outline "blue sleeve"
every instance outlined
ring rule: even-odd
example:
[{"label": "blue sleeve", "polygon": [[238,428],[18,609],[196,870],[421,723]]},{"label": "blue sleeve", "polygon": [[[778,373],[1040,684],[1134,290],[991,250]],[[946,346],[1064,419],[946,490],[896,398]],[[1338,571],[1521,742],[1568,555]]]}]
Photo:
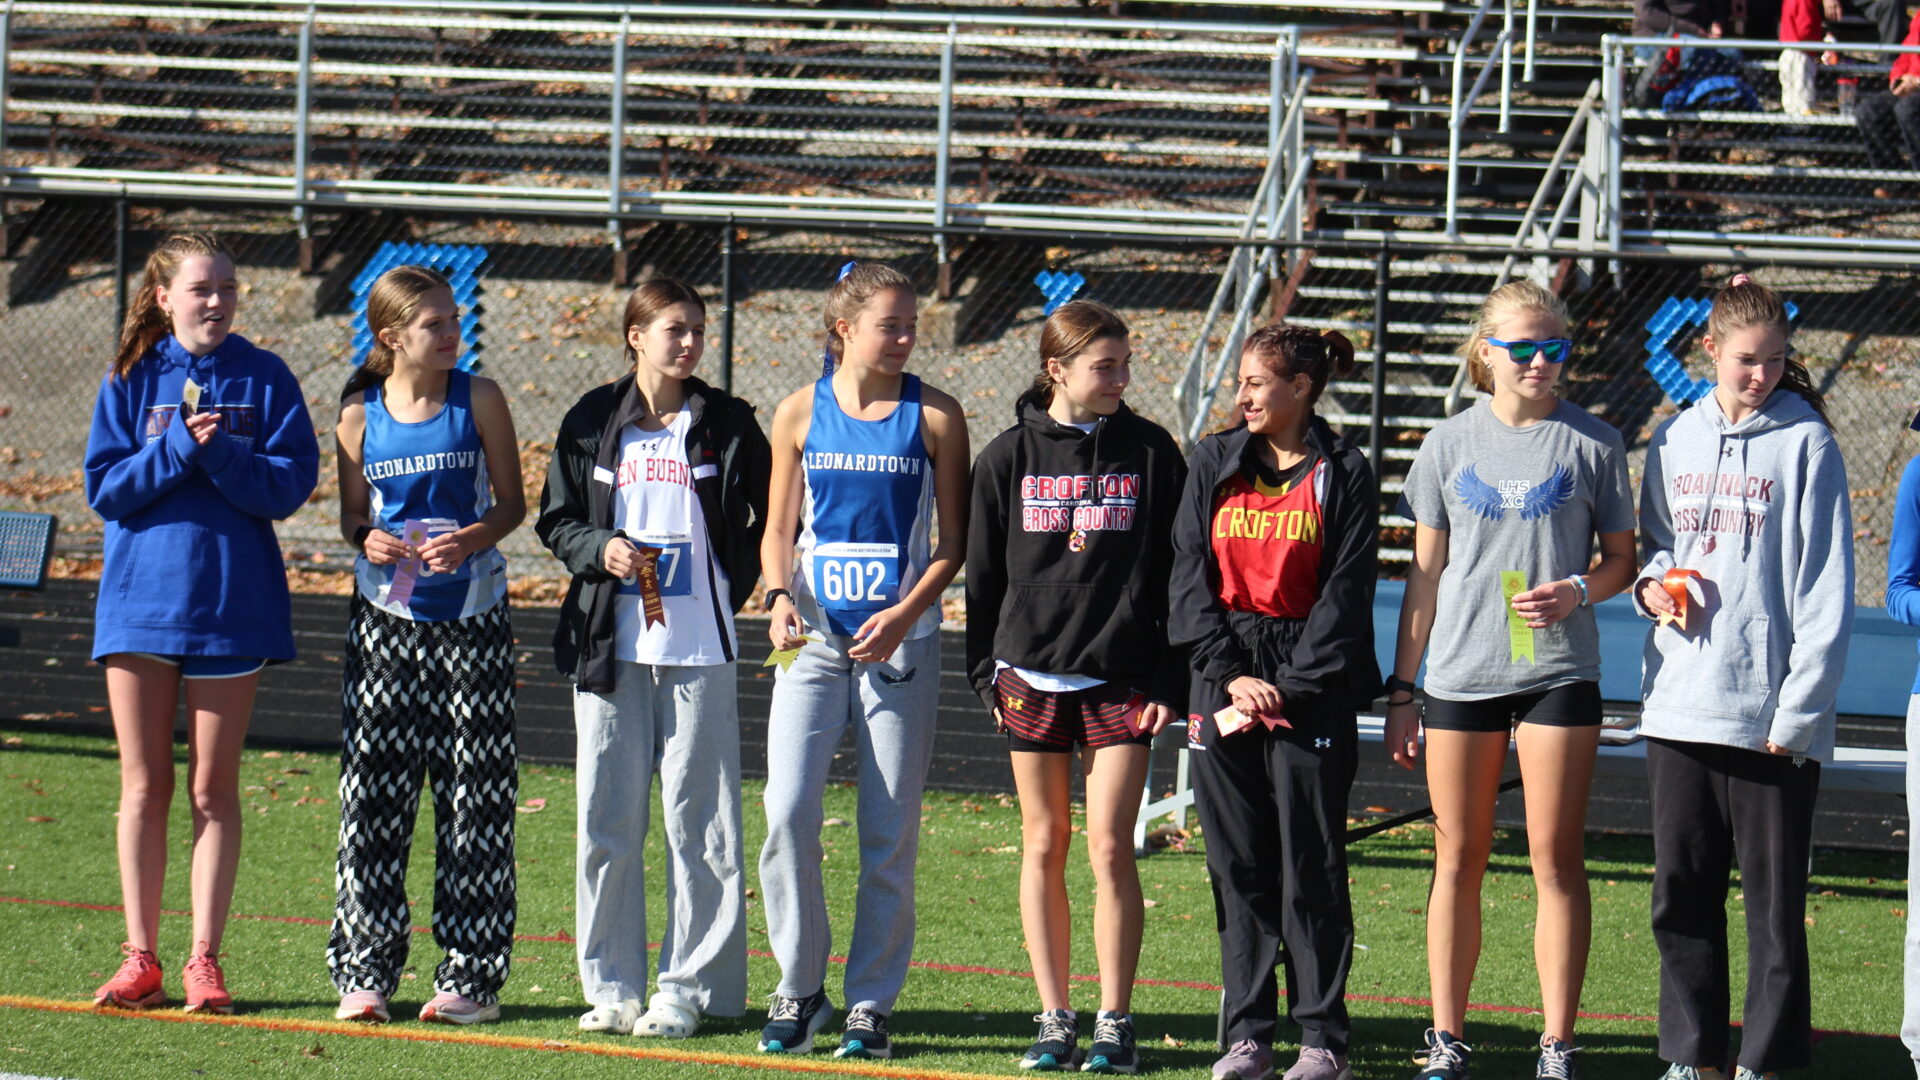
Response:
[{"label": "blue sleeve", "polygon": [[195,443],[175,414],[170,416],[164,437],[148,440],[143,430],[148,418],[130,396],[132,380],[106,377],[97,396],[84,462],[85,491],[89,505],[105,520],[119,521],[145,508],[189,475],[204,448]]},{"label": "blue sleeve", "polygon": [[298,380],[274,358],[279,371],[265,392],[255,450],[247,453],[228,438],[217,438],[210,442],[200,463],[219,492],[240,511],[269,520],[282,520],[304,505],[317,483],[320,450]]},{"label": "blue sleeve", "polygon": [[1920,457],[1915,457],[1904,469],[1898,490],[1891,538],[1888,550],[1888,568],[1885,604],[1890,617],[1905,624],[1920,626],[1920,566]]}]

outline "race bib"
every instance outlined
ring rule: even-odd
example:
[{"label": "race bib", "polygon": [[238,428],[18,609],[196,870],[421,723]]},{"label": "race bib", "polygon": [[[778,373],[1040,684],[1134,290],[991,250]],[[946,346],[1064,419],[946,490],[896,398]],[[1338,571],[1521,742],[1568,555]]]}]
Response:
[{"label": "race bib", "polygon": [[[660,597],[682,597],[692,595],[694,569],[693,546],[687,534],[644,533],[631,539],[633,543],[658,550],[656,567]],[[624,579],[618,592],[622,595],[642,595],[638,579]]]},{"label": "race bib", "polygon": [[900,558],[898,545],[842,542],[819,545],[814,551],[812,583],[815,596],[822,607],[830,611],[873,612],[885,609],[898,601],[900,593]]}]

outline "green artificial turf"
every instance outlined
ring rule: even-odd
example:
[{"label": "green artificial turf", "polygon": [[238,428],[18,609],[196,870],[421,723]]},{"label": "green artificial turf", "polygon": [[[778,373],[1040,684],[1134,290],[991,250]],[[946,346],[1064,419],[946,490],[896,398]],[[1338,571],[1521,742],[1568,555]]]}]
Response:
[{"label": "green artificial turf", "polygon": [[[916,962],[892,1024],[900,1055],[890,1069],[1009,1075],[1032,1034],[1036,1002],[1027,970],[1017,907],[1019,814],[1010,797],[931,793],[923,816]],[[748,1072],[742,1068],[288,1031],[269,1031],[0,1007],[0,1071],[101,1080],[124,1077],[644,1077]],[[337,836],[336,763],[330,755],[248,750],[243,767],[248,829],[234,912],[318,923],[236,918],[227,934],[225,967],[243,1017],[328,1022],[335,998],[323,965]],[[1816,1051],[1819,1076],[1900,1077],[1910,1069],[1897,1039],[1905,900],[1904,860],[1891,854],[1820,853],[1809,911],[1816,1027],[1846,1032],[1823,1039]],[[0,896],[116,906],[119,894],[113,842],[118,763],[111,740],[26,729],[0,730]],[[502,1021],[484,1031],[576,1045],[592,1041],[751,1056],[761,1014],[707,1022],[697,1037],[677,1044],[582,1034],[574,1026],[581,1004],[572,945],[574,785],[571,769],[530,765],[521,770],[518,933],[537,939],[518,943]],[[1429,831],[1415,826],[1379,835],[1352,848],[1357,949],[1351,982],[1356,1077],[1405,1079],[1426,1022],[1422,911],[1431,856]],[[1654,1040],[1658,966],[1648,930],[1650,842],[1636,837],[1594,836],[1588,845],[1595,899],[1594,944],[1583,1009],[1602,1017],[1581,1022],[1581,1075],[1588,1080],[1650,1080],[1661,1073]],[[1197,850],[1157,854],[1139,864],[1149,908],[1140,978],[1174,985],[1140,985],[1133,999],[1144,1064],[1153,1073],[1202,1077],[1213,1060],[1218,951],[1204,861]],[[0,902],[0,994],[82,1001],[116,966],[124,928],[118,911]],[[1532,888],[1521,834],[1501,835],[1486,886],[1486,944],[1472,998],[1476,1003],[1528,1007],[1537,999],[1531,957]],[[1524,1012],[1474,1011],[1468,1021],[1477,1078],[1531,1076],[1539,1017]],[[826,829],[826,878],[839,951],[843,953],[857,870],[858,842],[851,826]],[[430,936],[418,934],[395,1016],[427,999],[436,955]],[[409,889],[425,926],[432,895],[430,805],[423,808]],[[187,820],[182,796],[170,840],[176,852],[164,906],[186,908]],[[161,955],[176,1000],[189,923],[181,916],[164,919]],[[1077,852],[1068,876],[1079,924],[1090,927],[1092,876]],[[764,829],[757,782],[746,788],[747,852],[757,853]],[[854,819],[854,791],[847,785],[828,792],[828,818]],[[770,992],[778,975],[770,958],[751,959],[752,992]],[[1737,881],[1732,891],[1736,1001],[1743,969]],[[1074,942],[1074,971],[1095,972],[1089,929]],[[765,950],[765,919],[756,899],[749,908],[750,948]],[[1085,981],[1072,990],[1077,1009],[1097,1008],[1097,986]],[[662,912],[661,875],[651,876],[648,909]],[[652,866],[662,862],[658,828],[648,844]],[[828,992],[840,1002],[837,967]],[[421,1030],[409,1020],[384,1031]]]}]

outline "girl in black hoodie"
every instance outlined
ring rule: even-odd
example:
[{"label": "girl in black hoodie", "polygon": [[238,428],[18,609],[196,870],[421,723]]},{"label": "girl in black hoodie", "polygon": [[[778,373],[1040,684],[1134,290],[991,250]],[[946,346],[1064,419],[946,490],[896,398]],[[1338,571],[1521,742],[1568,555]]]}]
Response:
[{"label": "girl in black hoodie", "polygon": [[1065,865],[1070,838],[1071,752],[1084,744],[1088,849],[1096,879],[1095,938],[1101,977],[1101,1005],[1084,1071],[1132,1073],[1137,1069],[1129,1001],[1141,944],[1143,904],[1131,843],[1152,738],[1171,721],[1184,698],[1185,663],[1167,645],[1165,624],[1172,523],[1186,469],[1177,445],[1165,429],[1134,414],[1120,401],[1130,379],[1129,329],[1114,312],[1098,304],[1074,300],[1050,315],[1041,334],[1041,371],[1016,406],[1018,423],[992,440],[975,461],[967,568],[967,657],[973,684],[1008,737],[1023,818],[1022,921],[1042,1006],[1039,1037],[1020,1063],[1023,1069],[1070,1069],[1079,1064],[1077,1017],[1068,1002],[1069,917]]},{"label": "girl in black hoodie", "polygon": [[1175,562],[1171,586],[1171,640],[1191,649],[1192,679],[1188,734],[1195,788],[1221,936],[1226,1054],[1213,1069],[1215,1080],[1271,1078],[1278,1005],[1274,968],[1285,956],[1291,1018],[1303,1028],[1301,1053],[1287,1080],[1348,1080],[1349,1019],[1343,1001],[1354,938],[1343,840],[1348,796],[1356,768],[1356,709],[1374,698],[1381,685],[1373,644],[1372,605],[1377,569],[1378,504],[1375,479],[1364,456],[1312,412],[1331,374],[1352,368],[1353,349],[1343,336],[1275,324],[1251,334],[1242,352],[1237,400],[1245,423],[1197,445],[1175,530]]}]

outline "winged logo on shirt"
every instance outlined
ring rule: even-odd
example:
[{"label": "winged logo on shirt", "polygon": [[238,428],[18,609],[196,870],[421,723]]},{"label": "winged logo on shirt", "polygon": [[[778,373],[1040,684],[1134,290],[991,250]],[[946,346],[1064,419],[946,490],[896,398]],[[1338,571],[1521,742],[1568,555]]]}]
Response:
[{"label": "winged logo on shirt", "polygon": [[1532,521],[1549,515],[1566,503],[1572,496],[1575,488],[1573,471],[1563,464],[1545,481],[1537,485],[1524,481],[1501,481],[1498,487],[1480,478],[1474,465],[1469,465],[1457,475],[1454,485],[1455,492],[1472,512],[1490,520],[1501,520],[1508,509],[1518,509],[1523,520]]}]

